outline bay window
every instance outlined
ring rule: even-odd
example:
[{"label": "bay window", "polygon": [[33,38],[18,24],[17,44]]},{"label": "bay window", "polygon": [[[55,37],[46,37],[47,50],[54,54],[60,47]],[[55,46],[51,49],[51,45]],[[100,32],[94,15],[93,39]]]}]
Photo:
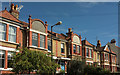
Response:
[{"label": "bay window", "polygon": [[0,40],[6,40],[6,24],[0,23]]},{"label": "bay window", "polygon": [[44,35],[40,35],[40,47],[45,48],[45,36]]},{"label": "bay window", "polygon": [[34,46],[38,46],[38,34],[33,32],[32,33],[32,45]]},{"label": "bay window", "polygon": [[0,68],[4,68],[5,62],[5,51],[0,50]]},{"label": "bay window", "polygon": [[64,43],[61,43],[61,53],[64,53]]},{"label": "bay window", "polygon": [[16,42],[16,27],[9,25],[9,41],[14,42]]}]

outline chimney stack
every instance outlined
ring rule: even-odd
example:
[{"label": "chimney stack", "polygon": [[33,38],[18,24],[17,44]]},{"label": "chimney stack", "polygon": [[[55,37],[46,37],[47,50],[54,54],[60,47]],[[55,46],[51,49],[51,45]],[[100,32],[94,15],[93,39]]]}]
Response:
[{"label": "chimney stack", "polygon": [[97,47],[101,47],[101,43],[99,39],[97,42]]},{"label": "chimney stack", "polygon": [[13,6],[15,5],[12,3],[11,6],[11,8],[9,12],[15,17],[18,19],[19,17],[19,11],[16,9],[18,9],[18,5]]},{"label": "chimney stack", "polygon": [[68,33],[72,32],[72,28],[69,28],[68,31]]},{"label": "chimney stack", "polygon": [[112,39],[110,43],[116,45],[116,40],[114,39]]}]

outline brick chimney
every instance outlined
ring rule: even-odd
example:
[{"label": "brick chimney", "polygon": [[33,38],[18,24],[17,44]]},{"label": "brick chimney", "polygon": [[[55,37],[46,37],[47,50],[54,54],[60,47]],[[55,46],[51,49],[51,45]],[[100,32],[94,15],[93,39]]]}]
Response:
[{"label": "brick chimney", "polygon": [[101,43],[99,39],[97,42],[97,47],[101,47]]},{"label": "brick chimney", "polygon": [[116,40],[114,39],[112,39],[110,43],[116,45]]},{"label": "brick chimney", "polygon": [[12,15],[18,19],[19,17],[19,13],[17,9],[18,9],[18,5],[13,6],[15,5],[12,3],[11,6],[10,11],[9,11]]}]

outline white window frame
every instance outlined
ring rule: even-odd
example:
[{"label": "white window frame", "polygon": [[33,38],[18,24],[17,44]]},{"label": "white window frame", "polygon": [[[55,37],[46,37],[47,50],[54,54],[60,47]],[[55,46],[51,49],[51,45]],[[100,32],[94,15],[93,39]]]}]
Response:
[{"label": "white window frame", "polygon": [[[4,68],[5,66],[5,51],[1,50],[0,49],[0,54],[4,54],[4,63],[4,67],[0,67],[0,68]],[[3,58],[0,58],[2,61]],[[1,60],[0,62],[2,62]],[[1,55],[1,57],[2,57],[2,56]]]},{"label": "white window frame", "polygon": [[[0,28],[1,35],[2,37],[0,40],[1,40],[5,41],[6,39],[6,24],[4,23],[0,23],[0,25],[5,25],[5,29],[4,32],[2,28],[2,31]],[[5,38],[2,34],[3,33],[5,34]],[[3,38],[4,37],[4,40]]]},{"label": "white window frame", "polygon": [[[16,43],[16,36],[17,38],[16,34],[17,28],[15,26],[9,25],[9,30],[8,37],[8,41]],[[16,28],[15,29],[15,33],[10,33],[10,27]],[[10,36],[15,36],[14,41],[10,39],[13,38]]]},{"label": "white window frame", "polygon": [[[31,39],[32,43],[32,46],[38,47],[38,34],[34,32],[32,32],[32,41]],[[36,42],[37,40],[37,45],[34,45],[33,42],[35,40]],[[37,35],[37,36],[36,37],[36,35]],[[34,39],[34,40],[33,40],[33,39]]]}]

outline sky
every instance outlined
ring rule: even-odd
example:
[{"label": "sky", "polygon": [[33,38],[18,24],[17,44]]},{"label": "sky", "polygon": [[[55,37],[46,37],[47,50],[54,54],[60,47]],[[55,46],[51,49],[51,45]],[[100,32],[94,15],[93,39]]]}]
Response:
[{"label": "sky", "polygon": [[[20,11],[20,15],[19,19],[23,21],[28,22],[29,15],[31,15],[33,20],[34,19],[37,18],[43,21],[43,22],[47,21],[48,23],[48,30],[50,30],[50,26],[53,25],[59,21],[62,21],[62,25],[56,26],[53,29],[54,32],[58,33],[62,33],[66,34],[68,32],[68,28],[72,28],[72,31],[77,34],[82,36],[82,40],[84,40],[86,38],[91,43],[95,45],[97,44],[97,40],[101,40],[101,44],[104,45],[111,41],[112,39],[116,39],[118,46],[118,3],[116,2],[14,2],[14,4],[23,5],[23,7]],[[2,10],[3,8],[3,11],[6,6],[8,11],[10,9],[9,4],[9,2],[2,2]]]}]

